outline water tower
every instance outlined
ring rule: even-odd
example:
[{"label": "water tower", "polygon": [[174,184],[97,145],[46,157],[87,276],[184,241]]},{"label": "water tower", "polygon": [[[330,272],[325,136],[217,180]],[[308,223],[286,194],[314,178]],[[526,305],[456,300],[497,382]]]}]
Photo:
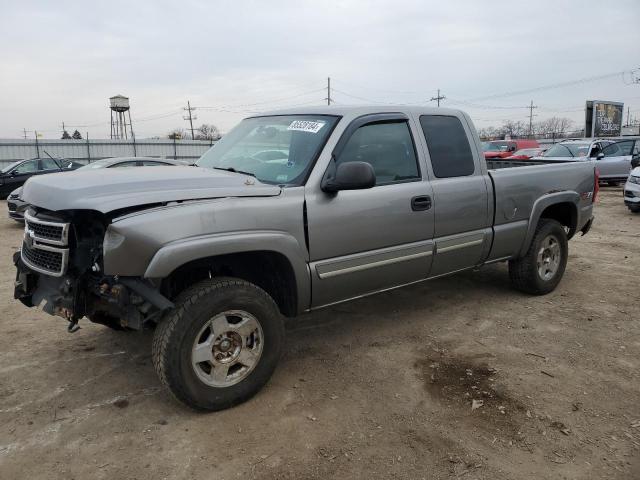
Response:
[{"label": "water tower", "polygon": [[[111,139],[126,139],[130,137],[133,138],[133,133],[131,120],[129,98],[122,95],[117,95],[110,98],[111,122]],[[127,122],[126,115],[128,115],[128,124]]]}]

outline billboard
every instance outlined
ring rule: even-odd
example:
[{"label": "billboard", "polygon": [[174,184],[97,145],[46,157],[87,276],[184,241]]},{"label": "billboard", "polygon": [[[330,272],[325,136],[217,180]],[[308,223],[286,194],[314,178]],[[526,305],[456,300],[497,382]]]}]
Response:
[{"label": "billboard", "polygon": [[585,117],[585,135],[588,137],[615,137],[621,135],[623,116],[623,111],[624,103],[594,100],[586,102]]}]

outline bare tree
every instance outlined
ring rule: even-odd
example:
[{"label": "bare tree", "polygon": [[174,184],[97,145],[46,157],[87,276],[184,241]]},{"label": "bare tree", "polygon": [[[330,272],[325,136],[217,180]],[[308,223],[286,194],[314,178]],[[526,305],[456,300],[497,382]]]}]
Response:
[{"label": "bare tree", "polygon": [[515,121],[509,120],[503,122],[501,129],[500,129],[503,135],[508,136],[515,138],[524,136],[528,134],[528,127],[521,121]]},{"label": "bare tree", "polygon": [[170,132],[168,133],[167,138],[172,139],[179,140],[184,138],[188,138],[186,130],[182,128],[175,128]]},{"label": "bare tree", "polygon": [[502,131],[492,126],[488,126],[490,127],[485,127],[478,130],[478,134],[481,140],[489,140],[502,139],[503,135]]},{"label": "bare tree", "polygon": [[549,138],[560,138],[568,135],[574,127],[574,123],[571,119],[564,117],[552,117],[535,123],[535,134]]},{"label": "bare tree", "polygon": [[195,139],[202,140],[217,140],[221,138],[221,135],[218,128],[212,124],[202,124],[197,130],[198,133],[196,134]]}]

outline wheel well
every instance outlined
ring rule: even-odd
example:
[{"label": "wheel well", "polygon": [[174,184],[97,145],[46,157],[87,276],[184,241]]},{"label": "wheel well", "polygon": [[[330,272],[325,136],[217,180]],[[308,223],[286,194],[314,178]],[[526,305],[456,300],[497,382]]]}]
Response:
[{"label": "wheel well", "polygon": [[239,278],[252,283],[263,289],[271,296],[284,316],[294,316],[297,312],[297,288],[295,276],[292,266],[286,257],[279,253],[271,251],[254,251],[200,258],[187,263],[174,270],[167,278],[163,280],[162,291],[169,298],[174,299],[180,292],[199,281],[218,276],[227,276]]},{"label": "wheel well", "polygon": [[575,233],[577,226],[577,211],[575,205],[569,202],[564,202],[551,205],[545,208],[543,212],[541,213],[540,218],[544,218],[556,220],[564,226],[568,228],[568,238],[571,238]]}]

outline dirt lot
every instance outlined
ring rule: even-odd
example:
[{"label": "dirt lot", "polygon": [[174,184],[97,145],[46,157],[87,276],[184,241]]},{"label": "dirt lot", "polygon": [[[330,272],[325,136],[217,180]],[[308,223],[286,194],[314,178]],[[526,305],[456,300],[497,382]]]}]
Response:
[{"label": "dirt lot", "polygon": [[[591,233],[570,242],[570,258],[564,280],[555,292],[545,297],[529,297],[509,289],[506,265],[494,266],[353,302],[296,319],[288,323],[288,347],[280,366],[267,388],[251,401],[232,410],[206,415],[193,413],[174,403],[161,389],[150,362],[150,333],[118,333],[84,321],[78,333],[66,334],[66,322],[26,308],[12,299],[13,268],[10,255],[19,248],[22,227],[5,218],[6,205],[0,202],[0,279],[0,479],[159,479],[312,478],[615,479],[640,479],[640,215],[631,215],[623,204],[620,189],[605,188],[596,212],[597,221]],[[484,405],[472,411],[472,400],[482,400]]]}]

